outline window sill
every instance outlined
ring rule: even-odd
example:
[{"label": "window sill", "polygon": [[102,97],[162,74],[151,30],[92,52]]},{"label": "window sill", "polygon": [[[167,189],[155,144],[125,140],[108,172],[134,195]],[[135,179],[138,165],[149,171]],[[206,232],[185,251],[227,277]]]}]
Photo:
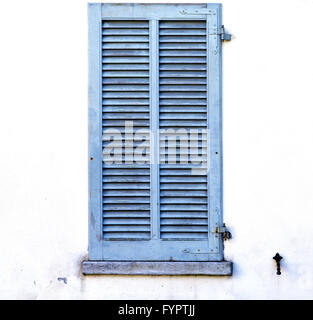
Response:
[{"label": "window sill", "polygon": [[85,275],[154,275],[196,275],[219,276],[232,276],[232,262],[227,261],[213,262],[157,262],[149,261],[151,262],[134,261],[130,262],[120,261],[84,261],[82,265],[82,273]]}]

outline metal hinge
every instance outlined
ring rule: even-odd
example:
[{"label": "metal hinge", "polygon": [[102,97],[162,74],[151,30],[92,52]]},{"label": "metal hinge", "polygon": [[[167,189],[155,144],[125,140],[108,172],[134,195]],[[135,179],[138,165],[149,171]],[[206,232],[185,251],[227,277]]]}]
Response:
[{"label": "metal hinge", "polygon": [[[216,15],[216,11],[210,9],[204,8],[200,8],[198,9],[194,9],[190,10],[186,9],[181,10],[180,13],[183,15],[212,15],[210,14]],[[222,42],[223,41],[230,41],[231,39],[231,34],[225,32],[225,29],[223,24],[222,27],[220,29],[213,32],[210,32],[209,35],[219,35]]]},{"label": "metal hinge", "polygon": [[225,32],[225,29],[223,24],[220,30],[220,36],[222,41],[230,41],[232,36],[231,34]]},{"label": "metal hinge", "polygon": [[212,10],[210,9],[204,8],[201,8],[197,9],[182,9],[180,12],[181,14],[186,15],[207,15],[211,14]]},{"label": "metal hinge", "polygon": [[223,41],[230,41],[232,36],[231,34],[225,32],[225,29],[223,24],[219,30],[214,30],[214,29],[208,34],[211,35],[219,35],[222,42]]},{"label": "metal hinge", "polygon": [[222,227],[216,227],[215,230],[215,234],[221,234],[224,241],[225,239],[225,241],[231,239],[232,235],[231,235],[230,231],[227,230],[225,223],[224,223]]}]

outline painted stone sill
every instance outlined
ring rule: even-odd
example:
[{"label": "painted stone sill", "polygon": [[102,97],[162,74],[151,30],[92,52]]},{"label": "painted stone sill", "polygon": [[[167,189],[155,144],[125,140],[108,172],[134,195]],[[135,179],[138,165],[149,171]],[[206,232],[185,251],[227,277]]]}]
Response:
[{"label": "painted stone sill", "polygon": [[213,262],[160,262],[152,261],[148,262],[136,261],[83,261],[82,266],[82,273],[85,275],[154,275],[196,275],[219,276],[232,276],[232,262],[227,261]]}]

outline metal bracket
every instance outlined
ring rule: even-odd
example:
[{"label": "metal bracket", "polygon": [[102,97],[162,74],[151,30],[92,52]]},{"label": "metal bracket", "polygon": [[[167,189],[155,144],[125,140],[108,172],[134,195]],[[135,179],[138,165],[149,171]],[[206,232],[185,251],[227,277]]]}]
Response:
[{"label": "metal bracket", "polygon": [[[199,8],[201,9],[196,9],[192,10],[184,9],[180,11],[181,14],[186,15],[216,15],[216,11],[214,10],[209,9],[205,8]],[[222,25],[220,29],[221,30],[218,30],[215,28],[212,29],[211,32],[209,30],[209,35],[219,35],[222,42],[223,41],[230,41],[231,39],[231,34],[226,33],[225,30],[224,25]]]},{"label": "metal bracket", "polygon": [[225,32],[225,29],[223,24],[220,31],[220,36],[222,41],[231,41],[231,39],[232,35],[228,33]]},{"label": "metal bracket", "polygon": [[211,14],[212,10],[211,9],[201,8],[200,9],[196,9],[192,10],[184,9],[180,11],[181,14],[186,15],[206,15]]},{"label": "metal bracket", "polygon": [[224,223],[222,227],[216,227],[214,233],[217,234],[221,234],[224,241],[225,239],[225,241],[231,239],[232,237],[231,233],[227,230],[225,223]]},{"label": "metal bracket", "polygon": [[212,252],[203,251],[200,249],[191,249],[187,248],[183,250],[184,253],[197,254],[209,254]]},{"label": "metal bracket", "polygon": [[223,41],[230,41],[232,36],[231,34],[225,32],[225,29],[223,24],[220,29],[221,30],[214,29],[214,27],[211,31],[210,29],[209,35],[219,35],[222,42]]}]

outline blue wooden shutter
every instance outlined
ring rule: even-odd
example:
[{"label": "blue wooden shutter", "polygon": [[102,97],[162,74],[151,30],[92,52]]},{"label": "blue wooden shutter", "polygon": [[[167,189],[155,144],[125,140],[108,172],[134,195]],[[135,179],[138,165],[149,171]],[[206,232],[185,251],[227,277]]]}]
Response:
[{"label": "blue wooden shutter", "polygon": [[[221,45],[218,31],[221,25],[221,6],[216,4],[89,4],[89,260],[194,261],[219,261],[223,259],[223,249],[221,237],[213,231],[222,223],[221,158],[221,87]],[[132,122],[134,132],[147,132],[145,154],[151,158],[150,163],[127,163],[132,148],[143,142],[129,140],[129,132],[125,132],[125,122]],[[190,155],[200,151],[190,145],[195,130],[203,130],[198,143],[205,161],[200,166],[189,161]],[[175,149],[182,148],[182,138],[176,139],[178,129],[188,134],[188,146],[181,153],[186,161],[176,163],[176,151],[169,147],[169,141],[175,139]],[[106,146],[122,145],[122,147],[115,149],[114,155],[119,154],[121,163],[111,163],[105,159],[112,157]],[[109,137],[104,138],[105,130],[113,130],[114,141]]]}]

